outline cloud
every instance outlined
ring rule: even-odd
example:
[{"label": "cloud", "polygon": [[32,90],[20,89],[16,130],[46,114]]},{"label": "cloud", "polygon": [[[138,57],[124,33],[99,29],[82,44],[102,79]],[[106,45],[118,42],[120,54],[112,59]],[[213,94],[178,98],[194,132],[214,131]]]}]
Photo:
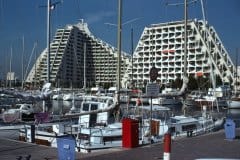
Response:
[{"label": "cloud", "polygon": [[88,24],[91,24],[96,23],[102,21],[103,21],[103,19],[117,15],[116,14],[116,13],[112,11],[102,11],[92,14],[90,14],[86,15],[86,20]]}]

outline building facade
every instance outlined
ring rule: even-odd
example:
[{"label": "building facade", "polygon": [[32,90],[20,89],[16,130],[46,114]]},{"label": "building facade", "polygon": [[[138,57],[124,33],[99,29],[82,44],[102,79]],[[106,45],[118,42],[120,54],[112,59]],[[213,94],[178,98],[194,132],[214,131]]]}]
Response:
[{"label": "building facade", "polygon": [[[75,25],[68,25],[63,29],[59,29],[57,30],[53,40],[50,45],[50,82],[55,84],[55,86],[62,87],[83,87],[85,81],[86,87],[92,87],[97,85],[106,86],[116,86],[117,76],[117,49],[103,41],[97,38],[92,34],[88,28],[87,24],[82,21]],[[39,83],[41,84],[45,82],[47,78],[47,49],[45,49],[37,59],[31,70],[28,75],[25,81],[29,83]],[[121,52],[121,75],[124,75],[128,65],[130,61],[128,54]]]},{"label": "building facade", "polygon": [[[128,85],[133,85],[136,87],[142,88],[150,81],[149,74],[150,70],[154,65],[158,70],[158,75],[157,82],[161,84],[169,84],[177,78],[183,78],[184,68],[184,42],[185,44],[184,35],[184,21],[178,21],[176,22],[153,24],[144,28],[140,39],[134,52],[132,64],[129,66],[125,76],[124,82]],[[187,51],[186,55],[187,59],[187,63],[186,70],[187,76],[202,76],[209,77],[213,73],[219,76],[223,82],[230,83],[234,82],[235,67],[214,28],[208,24],[200,20],[189,20],[187,24]]]}]

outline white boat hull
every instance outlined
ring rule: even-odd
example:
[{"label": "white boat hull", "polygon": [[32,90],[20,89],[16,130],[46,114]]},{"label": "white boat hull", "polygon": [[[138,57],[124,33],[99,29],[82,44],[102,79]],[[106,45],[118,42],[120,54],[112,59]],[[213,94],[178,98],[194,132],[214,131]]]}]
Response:
[{"label": "white boat hull", "polygon": [[232,100],[231,100],[227,102],[229,110],[230,109],[234,109],[239,108],[240,110],[240,101]]}]

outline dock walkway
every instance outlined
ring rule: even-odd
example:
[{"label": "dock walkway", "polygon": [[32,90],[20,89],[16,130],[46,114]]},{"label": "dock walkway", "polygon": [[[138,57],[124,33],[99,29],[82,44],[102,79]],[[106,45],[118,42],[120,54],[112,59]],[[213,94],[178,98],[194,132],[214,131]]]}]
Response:
[{"label": "dock walkway", "polygon": [[[215,158],[236,159],[240,159],[240,129],[236,129],[236,133],[237,137],[233,140],[226,140],[224,130],[219,131],[200,136],[187,138],[176,139],[172,141],[172,150],[170,156],[171,160],[192,160],[202,158]],[[79,160],[154,160],[163,159],[163,145],[164,144],[160,143],[129,149],[119,147],[119,148],[108,149],[103,151],[98,151],[91,153],[76,153],[76,159]],[[53,148],[45,146],[11,140],[11,139],[0,138],[0,160],[15,160],[22,157],[22,160],[29,158],[29,160],[57,160],[58,158],[57,148]]]}]

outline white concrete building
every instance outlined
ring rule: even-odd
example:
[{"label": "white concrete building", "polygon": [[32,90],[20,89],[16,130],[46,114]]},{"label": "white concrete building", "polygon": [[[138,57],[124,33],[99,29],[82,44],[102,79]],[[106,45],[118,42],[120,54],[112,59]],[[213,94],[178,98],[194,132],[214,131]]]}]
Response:
[{"label": "white concrete building", "polygon": [[[86,87],[92,87],[96,85],[105,85],[116,86],[117,73],[117,49],[103,41],[97,38],[92,34],[88,28],[87,24],[82,21],[75,25],[68,25],[63,29],[58,29],[52,42],[50,46],[50,82],[60,85],[61,88],[62,86],[69,87],[71,86],[76,87],[83,87],[84,83],[84,59],[86,59]],[[42,83],[47,80],[47,50],[45,49],[38,58],[27,77],[26,82],[35,83],[33,82]],[[121,75],[124,75],[131,58],[125,53],[121,53],[122,60]],[[84,44],[86,44],[86,57],[84,57]]]},{"label": "white concrete building", "polygon": [[[150,81],[149,74],[150,70],[154,65],[158,70],[158,75],[157,82],[163,84],[168,84],[175,80],[177,77],[182,78],[184,66],[184,21],[176,21],[178,22],[173,22],[154,24],[144,28],[140,39],[134,52],[133,59],[133,67],[131,64],[128,68],[127,74],[125,76],[125,84],[130,85],[132,83],[137,87],[143,87]],[[232,83],[234,80],[235,67],[214,28],[208,24],[204,25],[203,21],[192,20],[188,21],[187,30],[187,76],[209,76],[211,72],[215,75],[219,75],[223,82],[228,82]],[[213,67],[209,67],[211,63]]]}]

